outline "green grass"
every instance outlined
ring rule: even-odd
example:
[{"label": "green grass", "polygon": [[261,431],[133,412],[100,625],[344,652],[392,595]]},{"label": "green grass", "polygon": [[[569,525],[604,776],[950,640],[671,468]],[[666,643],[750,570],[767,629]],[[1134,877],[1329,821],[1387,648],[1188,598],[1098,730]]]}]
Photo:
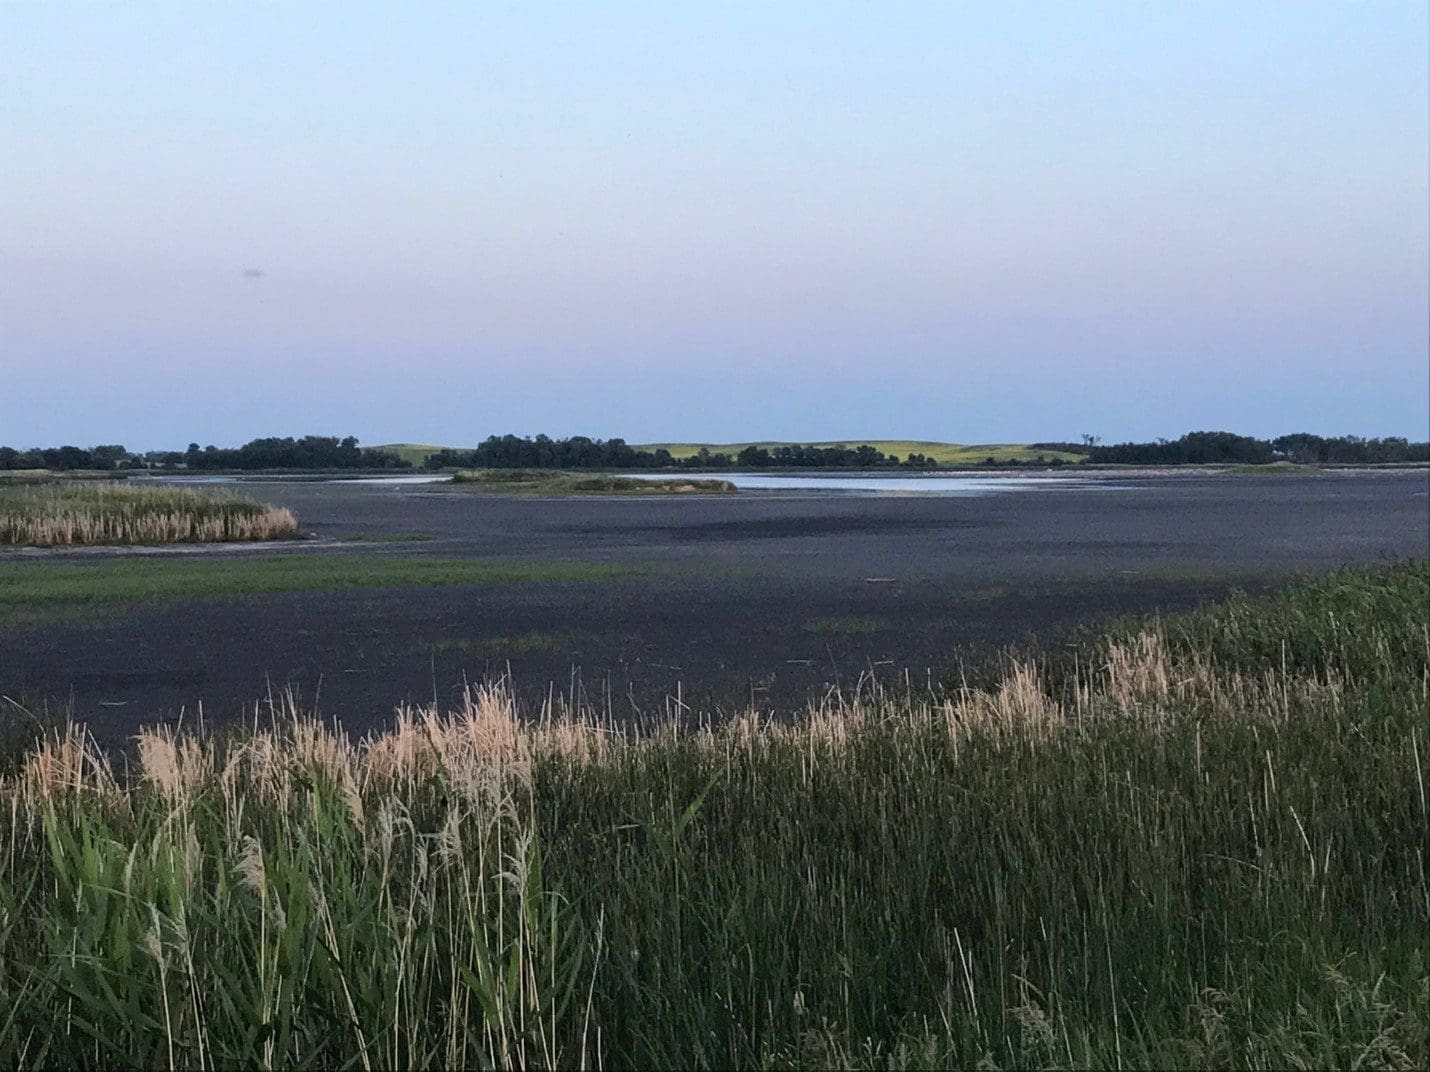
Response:
[{"label": "green grass", "polygon": [[417,532],[401,532],[397,533],[351,533],[343,535],[339,539],[343,542],[366,543],[387,543],[420,542],[430,541],[433,537],[429,534]]},{"label": "green grass", "polygon": [[[1300,677],[1322,678],[1344,672],[1355,682],[1370,681],[1391,669],[1422,673],[1430,656],[1430,566],[1423,560],[1293,578],[1277,591],[1257,596],[1235,593],[1219,604],[1167,618],[1160,626],[1173,653],[1184,658],[1198,653],[1242,674],[1286,672]],[[1135,627],[1125,623],[1108,634],[1115,640],[1127,637]],[[1084,632],[1083,649],[1098,650],[1098,643]]]},{"label": "green grass", "polygon": [[0,470],[0,487],[13,486],[28,486],[79,481],[126,480],[129,474],[124,472],[93,470],[63,470],[27,469],[25,470]]},{"label": "green grass", "polygon": [[1321,471],[1318,466],[1311,464],[1305,464],[1282,460],[1261,464],[1252,464],[1236,465],[1220,469],[1219,472],[1234,475],[1304,474],[1309,472],[1313,473]]},{"label": "green grass", "polygon": [[449,448],[437,445],[402,443],[381,445],[371,449],[391,453],[408,462],[416,468],[422,468],[428,456],[444,449],[466,449],[464,448]]},{"label": "green grass", "polygon": [[[928,441],[861,440],[855,439],[804,444],[820,447],[869,445],[888,455],[895,455],[902,461],[911,453],[921,453],[942,465],[975,465],[983,463],[991,456],[998,463],[1034,461],[1040,455],[1049,460],[1056,458],[1066,462],[1083,461],[1083,455],[1066,452],[1037,450],[1024,444],[957,444]],[[703,445],[713,453],[723,452],[734,455],[747,446],[757,446],[769,449],[784,445],[791,445],[793,441],[760,441],[755,443],[704,444],[696,443],[661,443],[632,445],[641,450],[667,449],[677,459],[695,456]]]},{"label": "green grass", "polygon": [[856,616],[830,616],[809,619],[802,625],[805,631],[831,637],[843,637],[872,634],[886,628],[888,624],[885,620],[876,617]]},{"label": "green grass", "polygon": [[518,469],[459,470],[453,477],[453,483],[480,490],[512,494],[552,495],[557,496],[603,494],[645,495],[694,494],[730,494],[738,491],[733,483],[719,479],[675,477],[665,480],[650,480],[604,474],[588,475],[554,470]]},{"label": "green grass", "polygon": [[528,631],[520,634],[467,637],[442,637],[431,645],[432,650],[445,653],[459,652],[487,659],[508,658],[537,653],[555,651],[564,638],[551,633],[536,631]]},{"label": "green grass", "polygon": [[221,742],[146,736],[128,777],[70,741],[34,754],[0,789],[0,1063],[8,1066],[197,1065],[686,1068],[1424,1068],[1430,1061],[1426,771],[1427,565],[1343,572],[1184,617],[1082,638],[1056,657],[1007,663],[1001,680],[948,695],[865,692],[774,723],[745,718],[720,730],[634,737],[562,723],[523,728],[501,694],[479,694],[451,719],[412,718],[361,748],[305,724]]},{"label": "green grass", "polygon": [[429,557],[346,554],[269,554],[216,558],[128,558],[81,562],[38,561],[0,562],[0,621],[23,621],[48,615],[67,617],[84,610],[121,604],[219,598],[268,593],[418,586],[598,581],[632,575],[634,568],[596,563],[489,561]]}]

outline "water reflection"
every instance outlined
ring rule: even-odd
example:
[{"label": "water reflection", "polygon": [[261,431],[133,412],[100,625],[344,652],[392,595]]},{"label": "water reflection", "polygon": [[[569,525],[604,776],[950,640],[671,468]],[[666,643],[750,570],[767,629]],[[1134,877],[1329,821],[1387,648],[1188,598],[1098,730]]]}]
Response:
[{"label": "water reflection", "polygon": [[[868,473],[820,473],[816,474],[736,472],[668,472],[620,473],[637,479],[666,481],[681,477],[728,480],[741,490],[876,495],[930,495],[967,497],[1034,489],[1113,489],[1113,482],[1068,476],[1005,476]],[[136,482],[213,485],[252,482],[314,482],[385,486],[414,486],[448,482],[450,473],[425,473],[421,474],[349,476],[330,474],[149,475],[130,478]]]},{"label": "water reflection", "polygon": [[[1095,482],[1074,477],[1050,476],[987,476],[971,475],[827,473],[814,474],[733,472],[729,473],[691,474],[692,478],[705,476],[728,480],[742,490],[814,491],[853,494],[884,494],[972,496],[1019,490],[1059,487],[1091,487]],[[670,480],[670,473],[631,473],[637,479]]]}]

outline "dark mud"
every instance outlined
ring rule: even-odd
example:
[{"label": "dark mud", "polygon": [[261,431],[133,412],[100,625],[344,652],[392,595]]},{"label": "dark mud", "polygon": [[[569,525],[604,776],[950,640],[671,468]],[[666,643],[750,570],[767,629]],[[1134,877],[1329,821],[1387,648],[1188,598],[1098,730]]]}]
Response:
[{"label": "dark mud", "polygon": [[[256,700],[288,690],[355,731],[376,726],[403,701],[449,701],[466,683],[509,671],[526,699],[574,693],[622,717],[660,716],[679,702],[694,708],[782,707],[872,674],[925,680],[945,668],[956,649],[981,653],[1111,615],[1178,610],[1218,597],[1234,586],[1261,588],[1292,572],[1427,553],[1430,536],[1430,476],[1423,472],[1115,478],[1087,490],[1052,486],[978,498],[746,494],[732,497],[511,499],[428,487],[314,483],[251,484],[255,495],[296,509],[302,525],[325,543],[263,554],[372,554],[610,562],[643,567],[638,575],[609,580],[289,593],[114,609],[88,618],[13,628],[0,636],[0,695],[67,704],[105,740],[118,741],[143,723],[203,712],[212,724],[251,714]],[[421,542],[338,544],[344,538],[401,533],[431,537]]]}]

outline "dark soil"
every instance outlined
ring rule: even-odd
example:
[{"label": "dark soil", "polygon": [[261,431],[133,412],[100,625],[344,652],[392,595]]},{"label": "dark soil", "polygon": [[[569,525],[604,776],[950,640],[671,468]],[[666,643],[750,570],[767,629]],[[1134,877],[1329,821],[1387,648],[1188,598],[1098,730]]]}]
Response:
[{"label": "dark soil", "polygon": [[[297,511],[303,529],[325,538],[421,533],[431,540],[364,545],[363,553],[616,562],[650,567],[637,576],[615,580],[290,593],[164,606],[130,606],[90,618],[17,628],[0,636],[0,693],[24,702],[69,704],[106,741],[119,741],[143,723],[202,713],[210,724],[252,714],[256,702],[287,689],[355,731],[378,725],[401,701],[449,700],[465,683],[509,671],[526,699],[575,692],[623,717],[663,714],[676,708],[788,707],[871,674],[923,681],[946,670],[955,651],[985,652],[1111,615],[1182,609],[1219,596],[1233,586],[1263,587],[1289,572],[1427,553],[1430,535],[1430,476],[1422,472],[1266,476],[1118,477],[1085,490],[1051,487],[973,498],[747,494],[725,497],[549,499],[466,495],[447,489],[331,483],[252,483],[246,490]],[[342,554],[332,544],[263,553]]]}]

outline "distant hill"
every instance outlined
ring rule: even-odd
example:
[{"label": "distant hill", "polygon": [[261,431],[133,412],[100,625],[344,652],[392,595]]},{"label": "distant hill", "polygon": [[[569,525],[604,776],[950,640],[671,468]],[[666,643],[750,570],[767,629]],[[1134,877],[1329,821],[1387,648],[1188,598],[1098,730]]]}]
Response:
[{"label": "distant hill", "polygon": [[[960,444],[932,441],[906,441],[849,439],[803,443],[799,441],[768,441],[733,443],[657,443],[631,444],[636,450],[651,451],[666,449],[676,458],[692,457],[704,446],[714,453],[736,454],[745,447],[753,445],[770,449],[779,446],[797,444],[820,447],[845,446],[853,448],[867,444],[887,455],[896,455],[901,461],[912,453],[920,453],[943,465],[971,465],[983,463],[991,456],[996,463],[1035,461],[1039,456],[1050,461],[1056,458],[1068,462],[1082,461],[1084,456],[1077,453],[1033,448],[1026,444]],[[372,449],[391,452],[420,468],[428,456],[445,447],[439,445],[404,443],[378,445]]]},{"label": "distant hill", "polygon": [[378,445],[369,449],[388,452],[396,455],[416,467],[421,467],[429,455],[447,447],[439,445],[402,443]]},{"label": "distant hill", "polygon": [[[943,465],[970,465],[984,462],[991,456],[997,463],[1034,461],[1040,456],[1048,460],[1056,458],[1069,462],[1081,461],[1084,455],[1071,452],[1037,449],[1025,444],[959,444],[931,441],[902,441],[850,439],[802,443],[807,446],[828,447],[841,445],[853,448],[866,444],[888,455],[895,455],[902,460],[912,453],[920,453]],[[750,445],[772,449],[778,446],[795,444],[800,441],[762,441],[755,443],[660,443],[632,444],[636,449],[650,451],[665,449],[677,458],[689,457],[699,452],[703,445],[713,453],[722,452],[733,455]]]}]

